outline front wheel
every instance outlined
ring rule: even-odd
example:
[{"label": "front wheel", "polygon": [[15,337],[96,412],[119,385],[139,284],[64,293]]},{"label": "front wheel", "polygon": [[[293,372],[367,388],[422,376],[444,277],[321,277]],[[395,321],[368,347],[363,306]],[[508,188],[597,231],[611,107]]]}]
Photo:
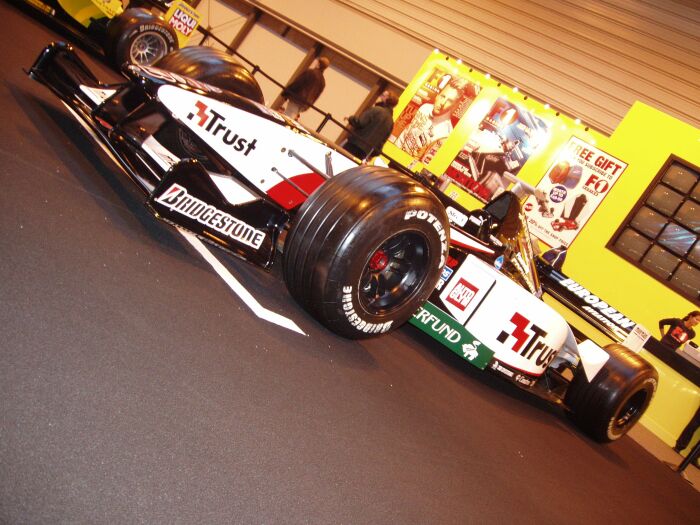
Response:
[{"label": "front wheel", "polygon": [[155,66],[220,88],[255,101],[261,104],[265,103],[262,91],[254,76],[232,56],[221,50],[204,46],[188,46],[167,55],[157,62]]},{"label": "front wheel", "polygon": [[318,320],[335,333],[351,339],[360,339],[387,332],[406,322],[434,289],[445,261],[448,244],[448,220],[443,206],[431,192],[409,177],[389,169],[370,166],[361,166],[347,171],[326,182],[302,205],[287,237],[284,248],[284,278],[291,295]]},{"label": "front wheel", "polygon": [[581,366],[576,371],[565,397],[565,404],[569,410],[569,416],[583,431],[599,442],[609,442],[618,439],[628,432],[643,414],[649,405],[658,383],[658,374],[654,367],[640,356],[620,344],[612,344],[604,348],[610,354],[610,358],[596,376],[589,382]]},{"label": "front wheel", "polygon": [[151,65],[158,60],[178,47],[177,37],[174,31],[159,17],[142,8],[131,8],[109,21],[107,29],[107,35],[105,51],[116,67],[120,67],[124,64]]}]

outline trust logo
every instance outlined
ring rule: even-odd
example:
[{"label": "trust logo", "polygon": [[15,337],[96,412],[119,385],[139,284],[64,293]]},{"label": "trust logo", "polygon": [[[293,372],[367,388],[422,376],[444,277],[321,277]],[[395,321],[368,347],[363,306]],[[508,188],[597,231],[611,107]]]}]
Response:
[{"label": "trust logo", "polygon": [[188,114],[187,119],[194,122],[198,127],[202,128],[208,133],[222,141],[227,146],[231,146],[234,151],[243,152],[243,156],[248,156],[250,152],[256,149],[257,139],[250,140],[243,137],[228,126],[226,117],[214,110],[202,101],[199,100],[195,102],[196,111]]},{"label": "trust logo", "polygon": [[[208,106],[200,101],[196,101],[195,105],[197,109],[196,115],[199,119],[199,122],[197,123],[200,127],[204,127],[204,126],[209,118],[209,116],[207,113]],[[195,116],[195,113],[191,113],[187,115],[188,120],[192,120]]]},{"label": "trust logo", "polygon": [[512,325],[509,330],[503,330],[497,337],[497,341],[507,346],[510,346],[513,351],[518,353],[529,360],[534,360],[538,366],[545,366],[549,364],[556,354],[555,350],[546,344],[544,339],[547,335],[546,331],[532,322],[521,314],[516,312],[511,317],[510,322]]}]

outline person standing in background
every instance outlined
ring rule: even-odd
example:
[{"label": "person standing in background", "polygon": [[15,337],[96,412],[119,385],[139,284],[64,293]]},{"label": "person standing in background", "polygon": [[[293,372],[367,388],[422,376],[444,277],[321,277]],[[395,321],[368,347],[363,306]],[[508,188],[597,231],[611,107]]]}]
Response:
[{"label": "person standing in background", "polygon": [[[692,311],[682,319],[674,318],[663,319],[659,321],[659,329],[662,336],[661,343],[675,350],[688,341],[693,339],[696,334],[692,328],[700,322],[700,311]],[[664,333],[664,326],[669,326],[669,329]]]},{"label": "person standing in background", "polygon": [[320,57],[313,62],[311,67],[299,75],[283,90],[282,94],[283,98],[287,101],[284,114],[297,121],[301,113],[305,111],[315,103],[325,88],[325,79],[323,74],[330,64],[330,60],[325,57]]},{"label": "person standing in background", "polygon": [[378,98],[374,106],[363,111],[359,117],[353,115],[346,119],[352,128],[348,139],[343,147],[350,153],[363,160],[373,157],[381,152],[383,145],[390,136],[393,126],[393,108],[398,104],[398,98],[388,91],[384,91]]},{"label": "person standing in background", "polygon": [[[700,406],[696,411],[694,415],[678,437],[676,444],[673,448],[675,452],[679,453],[688,447],[693,436],[696,431],[700,426]],[[694,465],[699,468],[697,456],[693,461]]]}]

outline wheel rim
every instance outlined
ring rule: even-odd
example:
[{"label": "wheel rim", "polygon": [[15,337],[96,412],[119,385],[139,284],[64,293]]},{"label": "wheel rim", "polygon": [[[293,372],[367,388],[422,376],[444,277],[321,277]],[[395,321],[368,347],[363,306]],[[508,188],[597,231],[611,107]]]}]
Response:
[{"label": "wheel rim", "polygon": [[372,314],[378,314],[390,309],[398,308],[408,300],[424,280],[428,270],[429,254],[428,242],[424,236],[415,232],[402,232],[390,238],[372,253],[365,267],[360,280],[360,301],[363,307]]},{"label": "wheel rim", "polygon": [[647,398],[647,394],[644,390],[640,390],[630,397],[618,412],[613,424],[614,429],[617,433],[627,428],[636,422],[641,415],[643,407]]},{"label": "wheel rim", "polygon": [[136,37],[133,41],[130,50],[130,59],[132,63],[139,65],[149,65],[166,54],[167,50],[167,44],[163,36],[158,33],[152,32],[144,32]]}]

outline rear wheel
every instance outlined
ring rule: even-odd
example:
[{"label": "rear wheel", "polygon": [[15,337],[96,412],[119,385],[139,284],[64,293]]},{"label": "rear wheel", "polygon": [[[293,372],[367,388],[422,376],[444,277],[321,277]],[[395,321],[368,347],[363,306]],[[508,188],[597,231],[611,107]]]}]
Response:
[{"label": "rear wheel", "polygon": [[326,182],[303,204],[285,241],[283,266],[285,282],[292,296],[318,320],[331,330],[345,337],[359,339],[390,331],[407,321],[434,289],[446,257],[448,243],[447,232],[448,222],[445,211],[438,199],[413,179],[392,170],[370,166],[362,166],[349,170]]},{"label": "rear wheel", "polygon": [[640,356],[621,345],[613,344],[604,348],[610,355],[609,360],[595,377],[589,382],[581,365],[577,370],[565,396],[565,403],[569,411],[569,416],[580,428],[594,439],[601,442],[609,442],[621,438],[638,421],[648,407],[658,383],[658,373],[649,363]]},{"label": "rear wheel", "polygon": [[143,8],[133,8],[127,10],[110,21],[107,28],[106,53],[115,65],[120,68],[124,63],[140,65],[151,65],[164,56],[176,49],[178,45],[176,33],[160,18]]}]

